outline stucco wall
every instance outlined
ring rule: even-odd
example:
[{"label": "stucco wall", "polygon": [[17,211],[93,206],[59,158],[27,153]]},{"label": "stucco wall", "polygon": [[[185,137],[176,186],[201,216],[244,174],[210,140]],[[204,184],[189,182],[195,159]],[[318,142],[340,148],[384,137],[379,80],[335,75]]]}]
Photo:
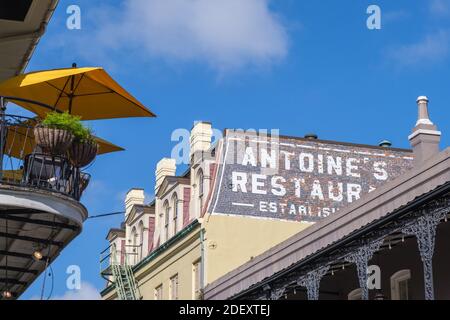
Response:
[{"label": "stucco wall", "polygon": [[201,255],[200,248],[199,228],[198,231],[192,233],[183,241],[168,250],[152,262],[148,268],[143,268],[136,273],[136,277],[138,281],[140,292],[144,300],[153,300],[154,296],[155,288],[163,283],[163,300],[169,300],[169,286],[171,277],[177,274],[179,283],[178,288],[178,295],[180,300],[193,299],[193,273],[192,269],[193,263],[200,259]]},{"label": "stucco wall", "polygon": [[[201,258],[200,243],[200,225],[195,230],[186,235],[182,240],[172,245],[141,268],[136,271],[135,275],[138,285],[140,293],[144,300],[155,300],[155,290],[159,285],[163,284],[163,300],[169,300],[169,292],[170,280],[174,275],[178,274],[178,298],[181,300],[191,300],[193,297],[193,264]],[[117,298],[114,290],[104,296],[103,299],[109,300]]]},{"label": "stucco wall", "polygon": [[206,284],[210,283],[267,250],[306,228],[312,224],[279,220],[273,220],[249,217],[216,215],[212,215],[204,221],[205,235],[205,250],[206,268],[205,272]]}]

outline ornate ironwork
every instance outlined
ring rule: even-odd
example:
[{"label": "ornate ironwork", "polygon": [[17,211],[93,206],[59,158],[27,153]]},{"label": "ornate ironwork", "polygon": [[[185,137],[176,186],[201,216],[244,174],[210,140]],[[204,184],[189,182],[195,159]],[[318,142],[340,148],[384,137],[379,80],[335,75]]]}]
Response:
[{"label": "ornate ironwork", "polygon": [[354,263],[357,267],[357,271],[360,288],[362,289],[362,300],[369,300],[369,292],[367,283],[368,277],[367,268],[368,270],[368,263],[372,258],[374,253],[379,250],[381,246],[385,239],[378,239],[374,241],[369,241],[361,246],[344,258],[344,260],[350,263]]},{"label": "ornate ironwork", "polygon": [[308,300],[319,300],[320,287],[320,283],[323,277],[326,275],[330,268],[330,266],[324,266],[326,267],[321,267],[308,273],[304,276],[300,278],[297,282],[298,285],[307,288],[307,294]]},{"label": "ornate ironwork", "polygon": [[287,286],[287,285],[282,284],[278,285],[274,285],[274,284],[264,286],[264,288],[258,290],[251,295],[247,296],[246,299],[251,300],[279,300],[285,293]]},{"label": "ornate ironwork", "polygon": [[270,294],[270,300],[278,300],[284,295],[286,288],[286,286],[282,286],[280,287],[271,289]]},{"label": "ornate ironwork", "polygon": [[[368,264],[376,251],[380,250],[385,238],[391,234],[400,232],[406,235],[417,236],[419,247],[424,262],[426,290],[426,296],[431,299],[433,293],[432,280],[432,271],[431,260],[434,250],[436,228],[440,221],[445,218],[450,212],[450,195],[448,194],[439,199],[430,201],[419,210],[411,211],[395,220],[366,234],[361,238],[325,256],[319,257],[313,261],[315,266],[329,266],[340,261],[344,261],[355,264],[357,268],[359,284],[363,290],[362,299],[368,299],[368,291],[367,282],[368,276],[367,272]],[[307,270],[311,270],[311,264],[307,264],[293,270],[287,274],[281,279],[277,279],[277,286],[284,284],[284,288],[287,288],[294,283],[299,283],[309,291],[308,298],[314,298],[318,296],[313,285],[308,286],[306,282]],[[270,291],[262,291],[260,287],[252,293],[254,298],[268,299],[270,295]],[[310,281],[313,284],[318,282]],[[317,284],[316,288],[320,288]]]},{"label": "ornate ironwork", "polygon": [[417,217],[411,224],[402,229],[403,234],[412,235],[416,237],[420,254],[424,269],[425,300],[434,300],[433,268],[432,263],[435,248],[436,230],[438,225],[447,215],[450,211],[447,203],[446,207],[436,209],[435,212],[427,213],[427,209],[422,209],[422,216]]},{"label": "ornate ironwork", "polygon": [[47,190],[64,194],[78,200],[89,183],[90,175],[80,171],[79,169],[71,165],[66,157],[62,156],[55,156],[39,153],[35,143],[33,130],[37,123],[37,119],[20,116],[4,114],[5,109],[2,105],[4,98],[0,97],[0,183]]}]

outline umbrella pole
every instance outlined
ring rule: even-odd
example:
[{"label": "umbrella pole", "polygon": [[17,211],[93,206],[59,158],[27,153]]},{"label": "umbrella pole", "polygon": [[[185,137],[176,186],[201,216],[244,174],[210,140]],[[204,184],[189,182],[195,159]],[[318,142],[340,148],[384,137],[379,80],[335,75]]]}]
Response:
[{"label": "umbrella pole", "polygon": [[4,97],[0,97],[0,181],[3,177],[3,164],[4,152],[6,133],[6,119],[5,115],[6,107],[4,99]]},{"label": "umbrella pole", "polygon": [[[72,112],[72,108],[73,98],[74,91],[75,75],[72,75],[71,78],[70,90],[71,90],[69,97],[69,114],[73,113]],[[75,63],[73,63],[72,66],[72,68],[77,68],[77,64]]]},{"label": "umbrella pole", "polygon": [[76,76],[71,76],[71,89],[70,87],[71,92],[69,96],[69,114],[73,113],[72,112],[73,95],[74,85],[74,77]]},{"label": "umbrella pole", "polygon": [[69,100],[69,114],[73,113],[72,112],[72,99],[74,98],[70,97]]}]

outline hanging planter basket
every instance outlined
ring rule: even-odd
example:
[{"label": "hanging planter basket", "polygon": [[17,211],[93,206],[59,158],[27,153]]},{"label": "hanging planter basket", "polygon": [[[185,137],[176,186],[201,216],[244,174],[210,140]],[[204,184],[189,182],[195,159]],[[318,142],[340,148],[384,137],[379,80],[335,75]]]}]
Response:
[{"label": "hanging planter basket", "polygon": [[94,141],[84,142],[74,141],[70,147],[68,151],[70,161],[72,165],[79,168],[84,167],[90,164],[95,158],[97,154],[98,150],[98,144]]},{"label": "hanging planter basket", "polygon": [[35,141],[38,146],[42,148],[43,152],[53,155],[61,155],[65,154],[72,143],[74,139],[74,135],[70,132],[66,130],[62,129],[49,128],[44,126],[39,125],[34,128],[34,133]]}]

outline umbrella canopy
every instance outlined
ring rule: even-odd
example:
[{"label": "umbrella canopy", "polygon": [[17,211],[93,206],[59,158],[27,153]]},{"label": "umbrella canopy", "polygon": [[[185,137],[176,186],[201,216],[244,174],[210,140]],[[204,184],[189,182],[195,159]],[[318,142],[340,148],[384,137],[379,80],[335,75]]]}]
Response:
[{"label": "umbrella canopy", "polygon": [[[36,145],[35,143],[33,129],[33,122],[35,125],[35,121],[33,119],[16,125],[7,126],[7,133],[5,147],[4,152],[8,155],[18,159],[23,159],[27,155],[32,153]],[[98,137],[94,137],[94,140],[98,143],[99,147],[97,155],[121,151],[125,150],[124,149]]]},{"label": "umbrella canopy", "polygon": [[0,83],[0,95],[36,101],[50,106],[55,109],[50,110],[44,106],[34,104],[22,101],[11,101],[44,118],[48,112],[54,110],[62,112],[67,111],[71,114],[79,116],[84,120],[89,120],[134,117],[155,117],[155,114],[148,109],[124,89],[108,75],[103,68],[68,68],[36,72],[20,75]]}]

